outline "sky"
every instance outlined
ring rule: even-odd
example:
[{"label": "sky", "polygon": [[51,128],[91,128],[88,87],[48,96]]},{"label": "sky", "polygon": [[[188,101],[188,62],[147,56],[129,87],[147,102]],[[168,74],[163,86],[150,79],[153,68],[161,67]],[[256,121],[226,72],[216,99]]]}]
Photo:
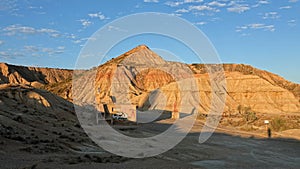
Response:
[{"label": "sky", "polygon": [[[149,0],[95,0],[91,1],[75,0],[0,0],[0,62],[20,65],[74,69],[81,50],[93,34],[102,27],[119,18],[132,14],[147,12],[158,12],[180,17],[186,20],[201,30],[208,38],[214,46],[219,55],[221,61],[225,63],[242,63],[275,73],[293,82],[300,83],[300,10],[300,0],[196,0],[179,0],[175,1]],[[189,64],[197,61],[188,58],[190,53],[179,46],[172,49],[166,48],[176,44],[163,37],[158,37],[154,35],[144,35],[130,38],[112,49],[107,55],[104,61],[117,56],[141,44],[145,44],[152,49],[165,49],[181,57]]]}]

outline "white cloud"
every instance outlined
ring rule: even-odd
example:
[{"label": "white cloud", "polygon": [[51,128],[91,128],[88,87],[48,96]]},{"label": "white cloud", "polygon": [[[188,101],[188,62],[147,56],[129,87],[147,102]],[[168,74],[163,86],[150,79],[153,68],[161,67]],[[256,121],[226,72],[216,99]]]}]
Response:
[{"label": "white cloud", "polygon": [[268,25],[260,23],[252,23],[254,24],[250,24],[236,27],[236,32],[242,32],[242,31],[251,29],[254,30],[261,30],[274,32],[275,30],[275,26],[273,25]]},{"label": "white cloud", "polygon": [[204,1],[202,0],[185,0],[182,2],[187,3],[199,3]]},{"label": "white cloud", "polygon": [[249,5],[245,4],[235,4],[231,7],[230,7],[226,9],[230,12],[242,13],[248,10],[250,10],[250,9]]},{"label": "white cloud", "polygon": [[167,5],[173,7],[174,7],[184,4],[181,2],[177,2],[169,1],[165,3]]},{"label": "white cloud", "polygon": [[175,1],[177,2],[171,1],[167,1],[165,4],[169,6],[174,7],[185,4],[194,3],[200,3],[204,1],[202,0],[184,0],[182,1]]},{"label": "white cloud", "polygon": [[0,0],[0,11],[2,11],[10,15],[15,16],[24,16],[20,14],[19,13],[21,8],[22,8],[24,7],[20,5],[18,0]]},{"label": "white cloud", "polygon": [[0,51],[0,58],[2,58],[6,59],[10,58],[10,54],[9,56],[8,52],[4,51]]},{"label": "white cloud", "polygon": [[39,48],[35,46],[31,45],[29,46],[24,46],[25,51],[28,52],[38,52],[39,50]]},{"label": "white cloud", "polygon": [[252,6],[253,7],[255,8],[258,7],[262,5],[266,5],[271,3],[267,0],[260,0],[257,2],[258,3]]},{"label": "white cloud", "polygon": [[65,47],[66,46],[59,46],[55,48],[43,47],[36,46],[32,45],[27,45],[29,46],[24,46],[24,49],[22,53],[26,52],[25,53],[26,55],[39,56],[45,56],[46,54],[50,56],[53,55],[64,53]]},{"label": "white cloud", "polygon": [[280,17],[277,12],[268,12],[267,14],[266,12],[262,18],[265,19],[276,19],[280,18]]},{"label": "white cloud", "polygon": [[90,37],[86,38],[82,38],[74,40],[71,41],[75,44],[80,44],[85,42],[89,40],[91,41],[95,41],[97,39],[95,38]]},{"label": "white cloud", "polygon": [[78,44],[82,42],[82,41],[78,39],[71,42],[74,42],[72,43]]},{"label": "white cloud", "polygon": [[259,0],[258,3],[259,4],[268,4],[271,3],[267,0]]},{"label": "white cloud", "polygon": [[185,9],[179,9],[174,12],[179,13],[186,13],[190,11],[186,9]]},{"label": "white cloud", "polygon": [[4,41],[2,40],[0,40],[0,45],[3,45],[4,43]]},{"label": "white cloud", "polygon": [[241,35],[242,37],[249,36],[251,35],[248,33],[242,33]]},{"label": "white cloud", "polygon": [[158,3],[160,1],[156,0],[144,0],[145,3]]},{"label": "white cloud", "polygon": [[24,56],[24,54],[19,52],[12,52],[9,48],[9,51],[0,51],[0,58],[5,59],[16,59],[17,57]]},{"label": "white cloud", "polygon": [[70,39],[76,39],[76,35],[72,34],[67,34],[66,37]]},{"label": "white cloud", "polygon": [[108,31],[117,31],[124,32],[128,32],[128,30],[122,29],[122,28],[110,25],[110,26],[107,27]]},{"label": "white cloud", "polygon": [[217,1],[213,1],[207,4],[210,6],[212,6],[223,7],[227,5],[225,3],[221,3]]},{"label": "white cloud", "polygon": [[207,10],[205,11],[210,11],[219,12],[219,10],[215,8],[209,7],[211,6],[203,5],[200,5],[196,6],[189,6],[189,10],[194,10],[203,11]]},{"label": "white cloud", "polygon": [[25,26],[17,25],[11,25],[9,26],[4,28],[3,31],[6,32],[6,35],[14,35],[18,33],[31,34],[37,33],[36,32],[36,30],[34,28]]},{"label": "white cloud", "polygon": [[171,13],[167,15],[174,16],[178,16],[178,17],[183,15],[179,13]]},{"label": "white cloud", "polygon": [[12,0],[1,0],[0,3],[0,11],[10,11],[16,8],[17,8],[17,6],[16,1]]},{"label": "white cloud", "polygon": [[16,25],[11,25],[6,27],[1,30],[2,32],[6,32],[4,34],[8,36],[12,36],[18,34],[48,34],[49,36],[56,37],[58,35],[60,35],[59,31],[52,29],[45,28],[37,29],[32,27],[15,24]]},{"label": "white cloud", "polygon": [[196,22],[195,25],[206,25],[208,23],[206,22],[202,21],[200,22]]},{"label": "white cloud", "polygon": [[298,0],[289,0],[290,3],[294,3],[298,2]]},{"label": "white cloud", "polygon": [[60,50],[64,50],[65,48],[65,46],[58,46],[57,49]]},{"label": "white cloud", "polygon": [[291,9],[293,7],[289,6],[283,6],[278,9]]},{"label": "white cloud", "polygon": [[58,33],[54,33],[50,35],[51,37],[56,38],[60,37],[62,35]]},{"label": "white cloud", "polygon": [[64,48],[64,46],[60,46],[56,48],[42,48],[41,51],[45,53],[46,53],[51,56],[51,55],[55,55],[59,54],[64,53],[65,46]]},{"label": "white cloud", "polygon": [[38,30],[39,32],[44,33],[56,33],[59,31],[55,30],[46,28],[41,28],[43,29]]},{"label": "white cloud", "polygon": [[92,22],[86,19],[81,19],[77,21],[81,22],[82,26],[85,28],[91,25],[92,23]]},{"label": "white cloud", "polygon": [[87,15],[92,18],[97,18],[101,20],[108,19],[107,17],[100,12],[96,13],[91,13]]},{"label": "white cloud", "polygon": [[289,20],[288,23],[288,25],[292,27],[296,26],[296,20],[292,19],[294,20]]}]

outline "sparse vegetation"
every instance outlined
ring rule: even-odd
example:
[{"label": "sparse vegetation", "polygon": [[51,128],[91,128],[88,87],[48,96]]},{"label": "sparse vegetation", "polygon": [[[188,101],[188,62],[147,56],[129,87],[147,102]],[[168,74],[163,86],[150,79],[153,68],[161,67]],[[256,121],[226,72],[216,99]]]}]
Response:
[{"label": "sparse vegetation", "polygon": [[256,119],[257,121],[257,117],[255,112],[251,111],[251,108],[249,111],[245,112],[244,117],[246,121],[250,123],[255,121]]},{"label": "sparse vegetation", "polygon": [[252,131],[257,130],[251,125],[246,124],[245,126],[241,127],[241,130],[246,131]]},{"label": "sparse vegetation", "polygon": [[251,107],[245,107],[241,105],[240,104],[237,108],[238,111],[240,115],[244,118],[247,123],[251,123],[258,119],[255,112],[253,111],[252,111]]},{"label": "sparse vegetation", "polygon": [[204,120],[207,118],[207,114],[206,114],[199,112],[197,116],[197,119]]},{"label": "sparse vegetation", "polygon": [[240,104],[237,108],[237,109],[240,115],[241,113],[242,115],[243,106],[241,105]]},{"label": "sparse vegetation", "polygon": [[270,125],[271,125],[271,129],[278,132],[278,131],[282,131],[286,129],[286,124],[285,120],[279,117],[274,117],[276,118],[272,119]]}]

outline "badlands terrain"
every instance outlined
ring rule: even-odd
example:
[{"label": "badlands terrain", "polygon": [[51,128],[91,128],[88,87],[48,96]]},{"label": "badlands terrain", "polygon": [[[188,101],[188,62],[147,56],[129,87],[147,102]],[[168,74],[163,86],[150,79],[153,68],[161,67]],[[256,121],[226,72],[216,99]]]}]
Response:
[{"label": "badlands terrain", "polygon": [[[17,66],[4,63],[0,63],[0,168],[168,168],[300,168],[300,105],[300,85],[290,82],[279,76],[247,65],[239,64],[208,65],[198,64],[188,64],[166,61],[152,51],[146,45],[141,45],[97,67],[87,70],[71,70]],[[196,122],[187,137],[179,144],[169,151],[154,157],[136,159],[123,157],[109,153],[96,145],[84,132],[77,118],[74,106],[84,106],[88,103],[93,103],[94,108],[101,111],[102,104],[113,104],[115,100],[123,102],[129,101],[137,106],[140,111],[160,109],[166,114],[170,114],[175,108],[181,110],[180,103],[182,97],[189,97],[199,102],[191,102],[196,108],[198,113]],[[222,67],[226,82],[222,92],[216,95],[224,105],[220,122],[216,131],[209,140],[202,144],[198,143],[199,134],[210,112],[213,108],[211,100],[214,94],[212,88],[213,84],[210,80],[209,69],[215,67]],[[115,128],[121,133],[135,137],[146,137],[159,134],[173,124],[174,119],[165,118],[145,124],[134,124],[134,128],[125,128],[126,124],[120,123]],[[177,85],[189,78],[194,78],[197,90],[184,96]],[[270,120],[269,128],[272,132],[272,138],[267,138],[266,126],[264,120]],[[166,103],[162,106],[158,91],[164,94]],[[176,72],[175,76],[165,72]],[[72,86],[81,84],[75,88]],[[120,74],[127,76],[116,76]]]}]

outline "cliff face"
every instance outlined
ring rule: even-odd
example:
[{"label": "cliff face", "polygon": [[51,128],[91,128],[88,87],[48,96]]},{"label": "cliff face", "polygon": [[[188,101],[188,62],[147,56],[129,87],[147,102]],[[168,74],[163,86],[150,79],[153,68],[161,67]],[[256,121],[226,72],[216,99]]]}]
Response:
[{"label": "cliff face", "polygon": [[[250,107],[254,111],[260,113],[280,114],[289,113],[300,113],[300,103],[297,97],[290,91],[279,86],[272,84],[266,80],[256,75],[245,75],[239,72],[225,72],[226,80],[226,90],[227,94],[225,107],[224,112],[230,112],[232,113],[237,112],[237,107],[240,105],[244,107]],[[200,105],[198,108],[199,112],[201,112],[205,114],[208,113],[211,108],[211,104],[212,92],[209,78],[207,74],[195,74],[199,88]],[[166,108],[171,111],[173,110],[172,103],[176,102],[177,97],[173,97],[180,94],[175,82],[162,87],[161,89],[166,97],[169,98],[167,105],[171,105]],[[194,92],[190,94],[190,98],[196,97]],[[159,100],[154,102],[154,105],[159,105]]]},{"label": "cliff face", "polygon": [[13,84],[25,84],[33,86],[41,86],[47,84],[52,84],[60,82],[72,77],[72,70],[59,69],[47,68],[27,67],[23,66],[19,66],[11,65],[4,63],[0,63],[0,84],[10,83]]},{"label": "cliff face", "polygon": [[[223,64],[223,68],[225,72],[238,72],[242,74],[240,75],[252,75],[257,76],[262,79],[265,80],[271,84],[275,86],[278,86],[283,88],[291,92],[300,100],[300,85],[290,82],[279,76],[275,74],[262,70],[255,68],[249,65],[239,64]],[[207,73],[205,66],[206,65],[200,64],[193,64],[188,66],[197,74],[202,74]]]},{"label": "cliff face", "polygon": [[[208,113],[211,108],[211,101],[212,93],[209,76],[206,69],[205,65],[201,64],[196,64],[188,65],[180,63],[163,61],[158,55],[150,51],[148,47],[140,46],[118,57],[99,67],[96,75],[95,88],[100,89],[100,94],[96,94],[96,102],[114,103],[112,98],[122,93],[122,97],[114,99],[132,103],[144,109],[160,109],[174,111],[174,103],[179,104],[180,90],[176,82],[189,78],[189,72],[186,67],[190,68],[197,82],[199,90],[197,94],[189,93],[190,98],[200,97],[200,105],[197,105],[199,112]],[[280,114],[283,113],[293,113],[300,112],[300,85],[288,81],[279,76],[272,73],[254,68],[248,65],[238,64],[224,64],[223,67],[225,73],[227,86],[226,93],[227,94],[224,112],[236,111],[238,106],[250,107],[255,112]],[[166,104],[162,105],[162,93],[167,99]],[[149,102],[150,97],[157,99],[151,100],[151,106]],[[152,64],[161,65],[155,67],[151,66]],[[162,91],[159,95],[157,90]]]},{"label": "cliff face", "polygon": [[[74,95],[82,104],[87,103],[92,103],[98,106],[104,103],[108,104],[119,103],[128,103],[135,104],[142,109],[160,109],[174,111],[174,104],[179,105],[181,96],[188,97],[189,102],[198,108],[200,112],[207,113],[211,108],[211,100],[213,92],[211,89],[211,83],[205,65],[201,64],[195,64],[189,65],[182,63],[165,61],[146,46],[141,45],[119,56],[96,68],[86,71],[75,71],[75,77],[77,78],[72,80],[73,71],[69,70],[16,66],[0,63],[0,84],[24,84],[45,89],[70,101]],[[272,73],[254,68],[248,65],[236,64],[223,64],[226,80],[226,100],[224,112],[236,111],[238,106],[250,107],[255,112],[280,114],[285,113],[296,113],[300,112],[300,85],[288,81],[279,76]],[[184,81],[192,77],[196,80],[197,88],[197,92],[184,93],[180,92],[180,85],[185,86],[191,85]],[[161,104],[164,100],[167,104]],[[200,99],[200,103],[195,102]]]},{"label": "cliff face", "polygon": [[143,105],[147,99],[149,94],[153,91],[172,82],[187,78],[193,78],[193,73],[187,65],[182,63],[165,61],[159,56],[144,45],[141,45],[131,50],[120,56],[109,61],[98,68],[95,79],[94,91],[97,103],[104,103],[111,104],[115,103],[126,104],[135,104],[140,107],[143,107]]}]

